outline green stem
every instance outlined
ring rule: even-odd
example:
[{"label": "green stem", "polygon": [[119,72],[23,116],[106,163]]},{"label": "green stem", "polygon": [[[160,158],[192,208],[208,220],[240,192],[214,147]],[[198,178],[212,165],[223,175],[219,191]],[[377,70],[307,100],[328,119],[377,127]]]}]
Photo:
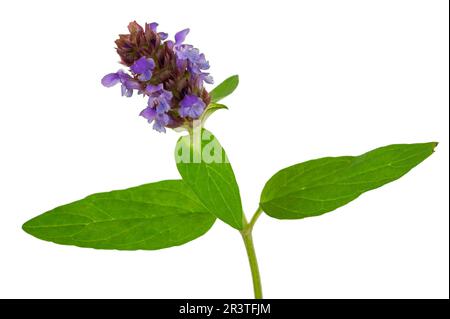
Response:
[{"label": "green stem", "polygon": [[254,225],[259,217],[262,213],[263,212],[261,208],[259,206],[257,210],[254,214],[249,224],[250,230],[251,232],[253,229]]},{"label": "green stem", "polygon": [[262,212],[261,208],[258,208],[251,220],[244,228],[241,232],[248,258],[252,276],[254,291],[255,299],[262,299],[262,288],[261,281],[257,259],[253,242],[252,233],[253,227],[256,221]]}]

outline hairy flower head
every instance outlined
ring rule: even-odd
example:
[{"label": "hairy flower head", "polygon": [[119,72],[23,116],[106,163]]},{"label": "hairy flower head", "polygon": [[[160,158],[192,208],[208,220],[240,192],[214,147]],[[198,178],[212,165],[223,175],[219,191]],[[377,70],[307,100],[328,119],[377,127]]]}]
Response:
[{"label": "hairy flower head", "polygon": [[157,31],[158,23],[146,23],[143,27],[134,21],[128,25],[129,34],[120,34],[115,42],[117,46],[116,50],[121,59],[121,63],[128,68],[128,73],[122,69],[115,73],[110,73],[103,77],[102,84],[107,87],[120,83],[123,96],[131,97],[134,91],[147,98],[147,107],[139,114],[153,124],[153,128],[160,132],[165,132],[167,128],[192,127],[193,121],[202,115],[206,107],[210,102],[210,96],[204,87],[204,83],[213,84],[213,78],[205,71],[209,69],[209,64],[204,54],[192,45],[184,43],[190,29],[185,29],[175,34],[174,40],[168,40],[167,33]]}]

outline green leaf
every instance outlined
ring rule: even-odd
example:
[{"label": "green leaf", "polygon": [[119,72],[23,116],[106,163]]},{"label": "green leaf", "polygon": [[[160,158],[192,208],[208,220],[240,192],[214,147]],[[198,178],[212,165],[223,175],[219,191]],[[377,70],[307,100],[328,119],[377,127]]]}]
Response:
[{"label": "green leaf", "polygon": [[204,129],[196,129],[191,135],[182,137],[178,140],[175,152],[177,167],[183,179],[191,188],[209,211],[217,217],[231,226],[240,230],[243,228],[243,213],[239,189],[231,166],[224,150],[217,139],[208,131]]},{"label": "green leaf", "polygon": [[24,231],[38,238],[60,244],[102,249],[135,250],[154,250],[184,244],[206,233],[212,226],[215,220],[214,216],[208,212],[195,195],[182,180],[168,180],[127,189],[95,194],[78,201],[56,208],[32,219],[23,225]]},{"label": "green leaf", "polygon": [[420,144],[399,144],[382,147],[359,156],[328,157],[309,161],[286,168],[275,174],[266,184],[261,195],[260,206],[270,216],[280,219],[297,219],[320,215],[333,210],[350,202],[366,191],[372,190],[401,177],[432,154],[437,143],[424,143]]},{"label": "green leaf", "polygon": [[228,111],[228,107],[226,105],[215,103],[210,103],[204,111],[200,119],[203,125],[205,122],[209,117],[211,115],[216,111],[222,109],[227,109]]},{"label": "green leaf", "polygon": [[214,103],[219,101],[232,93],[237,87],[239,83],[239,79],[238,75],[234,75],[228,78],[216,87],[210,92],[211,102]]}]

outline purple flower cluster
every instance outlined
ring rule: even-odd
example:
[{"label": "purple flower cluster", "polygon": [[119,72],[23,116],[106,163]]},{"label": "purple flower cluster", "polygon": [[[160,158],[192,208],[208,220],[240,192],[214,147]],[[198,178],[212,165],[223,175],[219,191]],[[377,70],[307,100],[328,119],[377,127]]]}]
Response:
[{"label": "purple flower cluster", "polygon": [[135,22],[131,22],[128,28],[131,33],[120,35],[116,41],[117,51],[121,58],[121,63],[129,67],[129,74],[123,70],[105,75],[101,82],[106,88],[121,83],[122,96],[132,97],[134,90],[148,99],[146,108],[141,111],[140,115],[146,119],[149,123],[153,123],[153,128],[160,132],[165,132],[166,128],[193,127],[193,121],[201,116],[210,101],[209,95],[203,86],[204,83],[213,84],[213,78],[205,71],[209,69],[209,64],[203,53],[193,46],[184,42],[190,29],[185,29],[175,34],[175,41],[167,40],[168,34],[161,32],[157,32],[157,23],[145,24],[144,28]]},{"label": "purple flower cluster", "polygon": [[121,85],[121,88],[122,96],[131,97],[133,93],[133,89],[137,89],[139,87],[137,82],[133,80],[133,78],[122,70],[120,70],[115,73],[112,73],[108,74],[102,78],[102,84],[106,87],[110,87],[115,85],[119,83],[120,81]]},{"label": "purple flower cluster", "polygon": [[145,109],[141,111],[140,115],[147,119],[149,123],[154,122],[153,128],[160,132],[165,132],[165,127],[170,123],[170,118],[167,113],[171,108],[171,103],[173,96],[171,92],[164,89],[162,83],[156,86],[151,84],[146,86],[145,93],[149,96],[148,101],[148,105]]},{"label": "purple flower cluster", "polygon": [[191,45],[187,44],[183,44],[186,37],[189,32],[189,29],[185,29],[175,34],[175,42],[176,43],[172,44],[177,57],[177,63],[178,67],[183,68],[187,68],[190,73],[196,75],[200,81],[202,80],[209,84],[213,84],[213,79],[209,74],[201,71],[209,69],[209,63],[206,59],[204,54],[199,52],[199,50]]}]

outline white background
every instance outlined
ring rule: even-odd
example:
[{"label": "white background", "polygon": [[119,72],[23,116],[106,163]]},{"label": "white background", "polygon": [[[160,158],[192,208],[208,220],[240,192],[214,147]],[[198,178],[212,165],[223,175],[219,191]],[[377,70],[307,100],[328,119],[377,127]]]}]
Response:
[{"label": "white background", "polygon": [[254,231],[265,295],[270,298],[449,298],[448,166],[449,162],[448,37],[448,1],[150,1],[13,1],[0,2],[1,51],[0,113],[0,298],[247,298],[252,296],[251,279],[240,235],[219,220],[207,235],[183,246],[159,251],[116,252],[56,245],[35,239],[21,230],[22,223],[43,212],[95,192],[124,188],[162,179],[179,178],[172,155],[177,133],[158,134],[137,114],[146,105],[140,98],[121,98],[119,86],[108,90],[99,84],[102,76],[119,68],[113,42],[131,20],[160,22],[160,29],[172,34],[185,27],[192,28],[187,40],[207,54],[217,84],[231,74],[240,74],[241,83],[235,93],[224,101],[230,109],[213,115],[206,126],[221,140],[235,169],[247,215],[255,211],[263,184],[275,171],[292,164],[321,156],[356,155],[379,146],[395,143],[440,141],[436,153],[400,180],[368,193],[348,205],[324,216],[296,221],[280,221],[263,215]]}]

